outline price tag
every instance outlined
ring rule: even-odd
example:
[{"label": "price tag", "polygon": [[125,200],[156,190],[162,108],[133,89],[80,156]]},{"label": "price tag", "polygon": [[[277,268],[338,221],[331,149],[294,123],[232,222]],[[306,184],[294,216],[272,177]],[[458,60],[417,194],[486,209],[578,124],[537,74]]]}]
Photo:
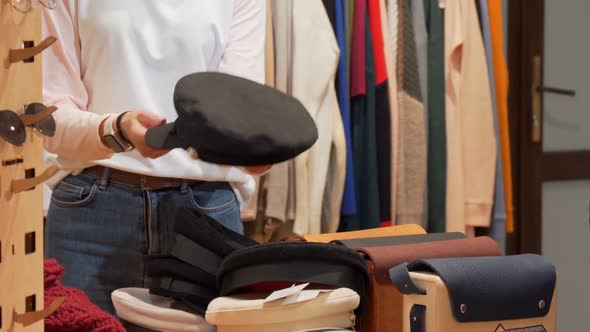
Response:
[{"label": "price tag", "polygon": [[298,285],[296,286],[294,285],[289,288],[287,288],[275,291],[272,293],[266,298],[265,297],[264,303],[270,302],[289,297],[299,294],[303,289],[309,285],[309,283],[305,283],[305,284]]}]

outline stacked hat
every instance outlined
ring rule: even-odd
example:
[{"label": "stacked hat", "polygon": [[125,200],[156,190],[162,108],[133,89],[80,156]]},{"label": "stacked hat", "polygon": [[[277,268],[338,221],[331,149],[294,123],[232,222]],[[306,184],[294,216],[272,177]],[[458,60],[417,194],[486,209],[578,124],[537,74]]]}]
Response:
[{"label": "stacked hat", "polygon": [[321,292],[309,290],[307,294],[300,293],[301,297],[310,298],[302,300],[292,299],[293,296],[268,301],[269,293],[248,293],[218,298],[211,302],[207,311],[206,318],[208,322],[217,325],[217,332],[259,332],[264,331],[281,332],[304,331],[341,331],[346,328],[354,328],[356,317],[354,311],[359,306],[360,298],[356,291],[346,288],[340,288]]},{"label": "stacked hat", "polygon": [[175,86],[173,100],[178,117],[176,121],[149,129],[146,134],[146,143],[153,148],[162,149],[182,148],[190,151],[192,156],[211,163],[240,166],[248,166],[274,164],[294,158],[311,147],[318,138],[317,127],[308,112],[298,100],[276,89],[244,78],[216,72],[202,72],[190,74],[180,79]]},{"label": "stacked hat", "polygon": [[150,255],[145,258],[145,266],[148,277],[149,289],[152,294],[173,298],[198,311],[204,313],[210,301],[217,297],[216,277],[223,261],[233,251],[255,245],[259,243],[225,227],[214,219],[194,209],[182,208],[177,211],[174,228],[173,236],[161,254]]},{"label": "stacked hat", "polygon": [[171,299],[148,293],[148,289],[140,288],[125,288],[116,290],[111,295],[111,297],[118,316],[128,332],[152,332],[157,331],[180,332],[215,332],[215,327],[206,322],[204,318],[187,307]]},{"label": "stacked hat", "polygon": [[[362,299],[369,285],[369,277],[366,262],[358,253],[345,247],[334,244],[299,242],[280,242],[262,244],[235,251],[225,259],[218,274],[217,283],[221,297],[210,303],[206,315],[208,322],[217,325],[219,331],[301,331],[317,329],[321,330],[354,328],[357,314],[362,311]],[[300,295],[305,299],[301,301],[294,300],[293,295],[270,302],[265,296],[273,292],[289,292],[295,284],[302,285],[314,295]]]},{"label": "stacked hat", "polygon": [[369,277],[368,270],[365,260],[356,251],[334,244],[303,242],[281,242],[262,244],[235,251],[225,259],[218,274],[217,283],[221,296],[229,295],[244,291],[261,290],[271,291],[295,283],[309,283],[323,287],[329,287],[336,288],[345,287],[353,290],[363,297],[369,284]]}]

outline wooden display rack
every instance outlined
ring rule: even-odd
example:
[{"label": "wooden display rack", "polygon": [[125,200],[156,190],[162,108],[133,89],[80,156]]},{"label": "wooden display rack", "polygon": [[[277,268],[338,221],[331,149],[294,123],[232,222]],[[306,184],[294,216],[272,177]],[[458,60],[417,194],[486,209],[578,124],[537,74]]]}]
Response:
[{"label": "wooden display rack", "polygon": [[[43,172],[43,137],[32,128],[26,127],[26,141],[24,146],[17,147],[0,138],[0,332],[35,331],[44,331],[43,319],[48,313],[44,310],[43,235],[43,223],[42,200],[43,190],[40,178],[47,177],[51,171]],[[22,115],[24,104],[42,101],[42,63],[40,54],[24,60],[17,59],[24,49],[40,51],[41,37],[41,10],[35,8],[27,13],[21,13],[14,9],[9,1],[0,1],[0,110],[11,110]],[[36,185],[30,190],[31,183]]]}]

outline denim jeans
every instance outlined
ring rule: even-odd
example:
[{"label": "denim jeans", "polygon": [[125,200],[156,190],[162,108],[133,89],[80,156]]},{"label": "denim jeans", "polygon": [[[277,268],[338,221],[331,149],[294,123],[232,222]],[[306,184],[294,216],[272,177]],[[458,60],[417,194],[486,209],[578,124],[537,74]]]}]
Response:
[{"label": "denim jeans", "polygon": [[145,254],[157,254],[171,233],[175,212],[180,206],[202,211],[234,231],[243,233],[243,229],[237,199],[230,185],[224,182],[202,182],[177,188],[147,191],[109,180],[107,175],[100,178],[83,171],[80,175],[67,177],[54,189],[46,220],[45,243],[45,257],[54,258],[66,269],[61,281],[64,285],[80,289],[85,292],[92,301],[105,311],[115,313],[111,300],[111,292],[118,288],[129,287],[145,287],[146,279],[143,260]]}]

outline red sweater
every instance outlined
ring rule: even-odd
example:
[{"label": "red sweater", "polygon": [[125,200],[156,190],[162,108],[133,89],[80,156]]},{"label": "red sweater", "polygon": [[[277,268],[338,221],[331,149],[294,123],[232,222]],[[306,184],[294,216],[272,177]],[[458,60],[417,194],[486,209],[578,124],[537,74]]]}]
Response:
[{"label": "red sweater", "polygon": [[45,331],[52,332],[125,332],[123,326],[111,315],[103,311],[89,300],[89,298],[81,291],[77,289],[65,287],[59,281],[65,272],[63,268],[55,259],[49,259],[44,261],[44,283],[45,287],[44,296],[45,305],[46,307],[59,297],[65,297],[65,302],[52,314],[45,318]]}]

